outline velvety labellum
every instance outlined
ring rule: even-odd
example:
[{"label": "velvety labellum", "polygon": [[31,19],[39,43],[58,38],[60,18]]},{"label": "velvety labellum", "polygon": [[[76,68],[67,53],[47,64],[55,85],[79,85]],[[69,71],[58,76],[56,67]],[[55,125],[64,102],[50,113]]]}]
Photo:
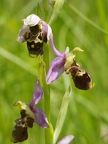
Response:
[{"label": "velvety labellum", "polygon": [[43,53],[43,41],[42,43],[40,42],[30,41],[32,42],[27,41],[27,47],[30,55],[33,54],[31,55],[36,55],[36,56],[44,54]]},{"label": "velvety labellum", "polygon": [[14,127],[13,131],[12,132],[12,137],[11,141],[15,143],[24,141],[28,139],[28,130],[27,132],[28,128],[32,128],[33,126],[33,122],[34,122],[33,118],[32,118],[26,114],[25,110],[23,110],[19,113],[21,114],[21,118],[15,120],[16,124]]},{"label": "velvety labellum", "polygon": [[78,66],[76,65],[77,66],[72,66],[69,70],[69,71],[71,74],[75,85],[78,89],[85,90],[89,89],[93,86],[92,85],[91,79],[87,72],[84,71],[86,70],[84,70]]}]

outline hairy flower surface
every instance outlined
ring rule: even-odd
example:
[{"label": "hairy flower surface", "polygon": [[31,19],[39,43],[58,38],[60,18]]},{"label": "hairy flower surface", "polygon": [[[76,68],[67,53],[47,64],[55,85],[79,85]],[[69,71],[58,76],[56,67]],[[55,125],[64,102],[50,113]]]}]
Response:
[{"label": "hairy flower surface", "polygon": [[75,60],[76,54],[76,52],[80,51],[84,51],[78,47],[74,48],[72,52],[69,52],[69,48],[67,47],[65,52],[63,53],[60,52],[55,48],[53,40],[53,35],[51,35],[50,38],[50,44],[52,48],[52,49],[57,56],[52,62],[49,69],[47,74],[46,79],[47,84],[50,84],[60,77],[60,76],[63,72],[67,72],[65,73],[67,74],[71,73],[72,77],[73,80],[75,85],[78,89],[85,90],[92,88],[93,84],[92,86],[92,81],[90,77],[87,72],[80,67],[76,62]]},{"label": "hairy flower surface", "polygon": [[52,30],[50,26],[44,21],[40,19],[37,15],[33,14],[29,15],[27,18],[26,17],[23,21],[24,24],[20,30],[18,36],[18,41],[22,43],[27,42],[27,46],[29,53],[30,56],[33,57],[40,55],[44,54],[43,53],[43,44],[48,42],[49,40],[50,35],[52,34]]},{"label": "hairy flower surface", "polygon": [[89,74],[77,64],[76,64],[75,60],[74,62],[69,69],[66,70],[66,73],[69,74],[70,72],[75,85],[78,89],[85,90],[89,89],[93,87],[92,81]]},{"label": "hairy flower surface", "polygon": [[13,105],[15,106],[19,106],[20,108],[20,110],[21,118],[19,118],[15,121],[16,123],[16,124],[13,131],[12,132],[12,137],[11,141],[15,143],[17,142],[21,142],[27,139],[28,138],[28,134],[27,130],[28,128],[32,128],[33,126],[34,121],[36,123],[43,128],[48,128],[49,126],[49,124],[46,116],[42,110],[38,108],[33,107],[37,104],[38,104],[42,97],[43,93],[42,87],[41,87],[38,78],[36,81],[36,84],[32,100],[29,104],[25,104],[24,102],[18,101]]}]

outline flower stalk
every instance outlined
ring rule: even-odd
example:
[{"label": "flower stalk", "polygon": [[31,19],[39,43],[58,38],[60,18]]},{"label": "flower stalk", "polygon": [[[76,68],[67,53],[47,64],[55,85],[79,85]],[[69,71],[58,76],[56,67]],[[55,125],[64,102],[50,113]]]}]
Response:
[{"label": "flower stalk", "polygon": [[[45,109],[44,110],[47,116],[48,120],[50,124],[50,127],[49,128],[45,130],[45,143],[47,144],[51,144],[52,143],[53,135],[53,129],[51,125],[50,118],[50,85],[49,87],[46,83],[46,75],[44,72],[44,81],[43,85],[44,95],[44,105]],[[44,53],[43,59],[45,63],[45,69],[46,67],[45,71],[48,71],[49,65],[49,50],[48,45],[45,45],[45,49],[46,49]]]},{"label": "flower stalk", "polygon": [[[46,80],[46,72],[48,71],[49,67],[49,47],[48,45],[44,45],[44,49],[45,49],[43,57],[43,60],[45,64],[43,76],[43,82],[44,98],[44,110],[48,119],[50,126],[48,129],[44,130],[45,132],[45,144],[51,144],[53,139],[53,129],[52,125],[50,121],[50,87],[51,86],[47,85]],[[43,4],[45,15],[44,19],[45,19],[46,22],[48,22],[49,18],[49,10],[48,12],[49,7],[48,2],[47,0],[43,0]]]}]

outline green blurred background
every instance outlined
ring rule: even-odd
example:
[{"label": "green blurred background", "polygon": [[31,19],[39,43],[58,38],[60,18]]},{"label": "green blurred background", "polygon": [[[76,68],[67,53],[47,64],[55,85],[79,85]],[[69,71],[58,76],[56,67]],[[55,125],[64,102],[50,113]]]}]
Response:
[{"label": "green blurred background", "polygon": [[[51,24],[54,36],[54,41],[57,48],[61,51],[65,51],[66,46],[69,46],[71,51],[76,45],[85,51],[81,53],[78,53],[76,58],[77,62],[81,63],[82,67],[90,74],[92,78],[95,83],[95,87],[87,91],[83,91],[76,89],[70,76],[64,73],[60,78],[51,85],[51,121],[54,127],[55,127],[56,122],[63,95],[70,84],[72,88],[72,93],[69,105],[69,107],[65,122],[61,133],[60,138],[68,134],[73,134],[75,137],[71,144],[108,144],[108,36],[103,33],[83,19],[73,10],[65,3],[58,16],[56,20]],[[42,19],[44,14],[42,7],[42,0],[29,0],[23,1],[15,0],[1,0],[0,3],[0,144],[11,144],[10,139],[12,130],[15,124],[14,121],[16,118],[20,117],[19,108],[12,106],[18,100],[20,100],[29,103],[31,100],[34,89],[35,82],[37,73],[37,63],[35,58],[30,58],[26,47],[26,43],[21,44],[17,41],[17,37],[19,30],[23,24],[21,20],[30,14],[34,13],[39,15]],[[108,0],[85,0],[87,1],[81,0],[68,0],[71,4],[87,17],[108,32]],[[33,129],[29,129],[29,137],[27,141],[23,142],[23,144],[44,144],[44,130],[35,123]],[[55,56],[50,49],[50,60],[52,60]],[[38,105],[38,107],[43,107],[44,98]],[[7,50],[6,52],[3,50]]]}]

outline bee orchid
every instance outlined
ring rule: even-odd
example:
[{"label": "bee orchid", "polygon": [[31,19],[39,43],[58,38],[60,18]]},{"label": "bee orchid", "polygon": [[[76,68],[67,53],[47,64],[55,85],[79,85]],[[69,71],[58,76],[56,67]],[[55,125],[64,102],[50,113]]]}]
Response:
[{"label": "bee orchid", "polygon": [[28,138],[28,131],[27,133],[28,128],[32,128],[33,127],[33,123],[36,123],[43,128],[49,128],[49,124],[46,116],[43,111],[39,108],[35,108],[35,105],[38,104],[42,97],[43,93],[42,87],[41,87],[38,78],[36,81],[36,84],[32,100],[29,104],[23,103],[25,102],[18,101],[13,105],[15,106],[19,106],[20,108],[20,110],[21,118],[19,118],[15,120],[16,124],[12,132],[12,136],[11,141],[15,143],[24,141],[25,140]]},{"label": "bee orchid", "polygon": [[42,55],[44,51],[43,48],[43,44],[48,42],[49,41],[49,37],[52,33],[52,30],[50,26],[44,21],[40,19],[37,15],[33,14],[29,15],[27,18],[26,17],[23,21],[24,24],[20,30],[18,36],[18,41],[21,43],[27,42],[27,46],[29,54],[31,57],[35,57],[39,55]]}]

